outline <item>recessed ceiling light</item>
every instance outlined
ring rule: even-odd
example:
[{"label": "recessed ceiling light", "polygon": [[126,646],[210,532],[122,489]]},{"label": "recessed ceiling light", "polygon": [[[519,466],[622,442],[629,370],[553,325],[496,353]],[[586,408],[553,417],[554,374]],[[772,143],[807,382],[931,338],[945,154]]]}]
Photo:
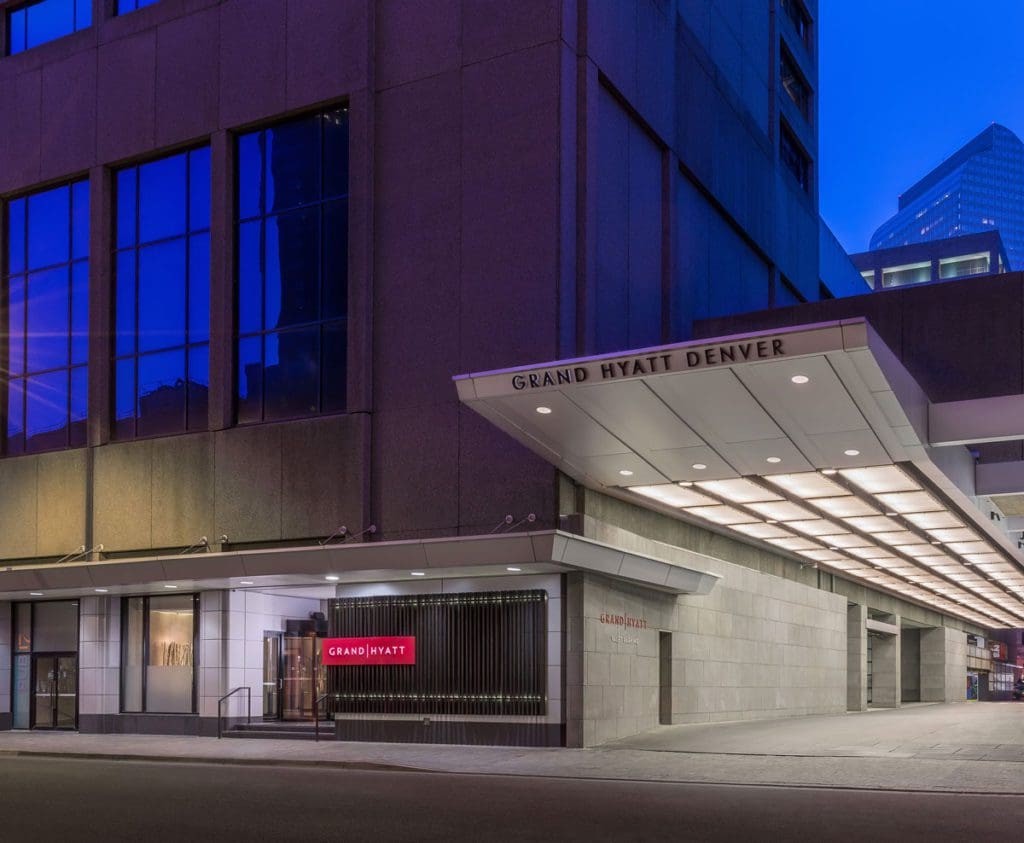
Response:
[{"label": "recessed ceiling light", "polygon": [[325,580],[333,582],[338,580],[341,578],[337,575],[326,575]]},{"label": "recessed ceiling light", "polygon": [[847,456],[854,457],[860,455],[860,451],[856,449],[847,449],[843,452]]},{"label": "recessed ceiling light", "polygon": [[702,463],[695,463],[691,466],[695,470],[705,470],[707,467],[707,465]]},{"label": "recessed ceiling light", "polygon": [[791,377],[791,381],[795,384],[805,384],[809,382],[809,376],[798,374]]},{"label": "recessed ceiling light", "polygon": [[623,476],[631,476],[635,473],[631,470],[625,469],[621,469],[618,473]]},{"label": "recessed ceiling light", "polygon": [[545,406],[536,406],[536,412],[543,415],[551,414],[553,410],[549,407]]},{"label": "recessed ceiling light", "polygon": [[244,580],[239,582],[242,585],[252,585],[255,583],[252,581]]},{"label": "recessed ceiling light", "polygon": [[780,457],[774,456],[765,458],[767,463],[776,464],[782,461]]},{"label": "recessed ceiling light", "polygon": [[833,475],[837,474],[837,470],[835,469],[823,469],[821,473],[825,475]]},{"label": "recessed ceiling light", "polygon": [[691,487],[694,485],[693,481],[681,481],[677,484],[682,487]]},{"label": "recessed ceiling light", "polygon": [[177,589],[178,587],[177,585],[171,584],[166,584],[165,583],[164,588],[169,589]]},{"label": "recessed ceiling light", "polygon": [[519,567],[511,567],[511,566],[506,568],[507,571],[512,572],[521,572],[522,569]]},{"label": "recessed ceiling light", "polygon": [[97,588],[93,590],[97,593],[108,593],[108,589],[102,588]]},{"label": "recessed ceiling light", "polygon": [[425,572],[415,571],[411,571],[411,576],[421,577],[425,576]]},{"label": "recessed ceiling light", "polygon": [[44,592],[38,592],[32,591],[34,592],[30,592],[30,596],[44,596]]}]

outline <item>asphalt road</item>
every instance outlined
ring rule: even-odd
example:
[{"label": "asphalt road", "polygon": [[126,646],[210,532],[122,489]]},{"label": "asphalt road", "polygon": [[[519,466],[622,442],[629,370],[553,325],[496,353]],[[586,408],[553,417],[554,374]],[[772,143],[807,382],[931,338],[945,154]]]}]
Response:
[{"label": "asphalt road", "polygon": [[0,839],[6,843],[64,841],[260,841],[517,841],[522,840],[651,841],[873,841],[1019,840],[1024,823],[1024,796],[889,792],[816,788],[757,787],[374,771],[8,757],[0,758]]}]

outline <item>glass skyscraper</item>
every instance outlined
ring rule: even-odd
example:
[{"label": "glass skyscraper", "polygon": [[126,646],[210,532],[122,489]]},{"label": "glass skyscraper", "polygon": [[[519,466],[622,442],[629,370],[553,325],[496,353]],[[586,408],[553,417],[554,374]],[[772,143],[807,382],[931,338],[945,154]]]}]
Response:
[{"label": "glass skyscraper", "polygon": [[899,196],[899,211],[877,229],[870,241],[871,250],[882,249],[998,229],[1005,245],[1011,270],[1024,269],[1024,144],[1012,131],[994,123]]}]

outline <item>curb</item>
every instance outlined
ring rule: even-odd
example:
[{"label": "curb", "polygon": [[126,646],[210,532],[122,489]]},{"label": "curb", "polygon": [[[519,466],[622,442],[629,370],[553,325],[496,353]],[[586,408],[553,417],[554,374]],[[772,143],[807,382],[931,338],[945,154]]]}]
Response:
[{"label": "curb", "polygon": [[287,759],[238,758],[194,756],[178,756],[80,752],[60,752],[49,750],[22,750],[0,749],[0,757],[35,757],[57,759],[75,759],[111,761],[130,761],[154,763],[207,764],[220,765],[294,767],[299,768],[314,767],[369,771],[432,773],[444,772],[430,769],[375,762]]}]

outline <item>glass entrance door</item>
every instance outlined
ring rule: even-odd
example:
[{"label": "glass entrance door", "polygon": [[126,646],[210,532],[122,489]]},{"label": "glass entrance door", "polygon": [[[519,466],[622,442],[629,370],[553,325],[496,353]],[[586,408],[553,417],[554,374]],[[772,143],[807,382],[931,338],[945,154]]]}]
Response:
[{"label": "glass entrance door", "polygon": [[268,719],[280,719],[282,714],[281,702],[282,680],[282,635],[278,632],[265,632],[263,639],[263,718]]},{"label": "glass entrance door", "polygon": [[312,719],[315,698],[316,658],[316,640],[314,636],[286,636],[283,639],[282,663],[281,718],[287,720],[297,720]]},{"label": "glass entrance door", "polygon": [[75,729],[77,718],[77,655],[73,654],[33,655],[32,712],[32,729]]}]

